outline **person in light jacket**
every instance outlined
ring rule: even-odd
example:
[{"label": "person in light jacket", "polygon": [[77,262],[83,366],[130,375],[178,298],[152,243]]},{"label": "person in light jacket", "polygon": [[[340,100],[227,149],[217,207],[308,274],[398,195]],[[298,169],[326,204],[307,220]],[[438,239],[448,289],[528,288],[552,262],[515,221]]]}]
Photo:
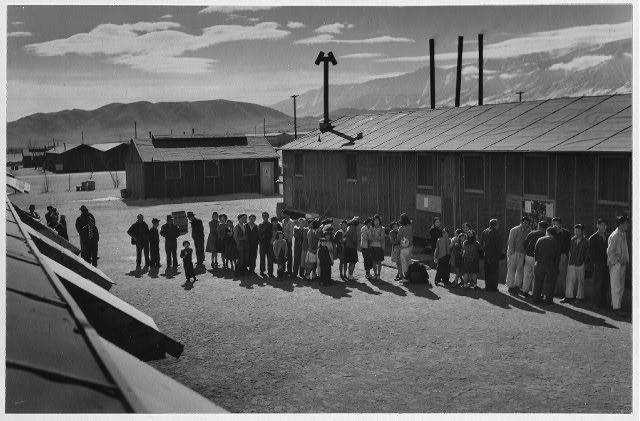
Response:
[{"label": "person in light jacket", "polygon": [[622,317],[626,316],[621,307],[624,290],[626,273],[626,268],[629,263],[629,255],[627,243],[627,231],[629,230],[630,222],[628,216],[620,216],[616,218],[617,228],[611,234],[608,239],[607,256],[607,263],[609,268],[611,288],[611,292],[612,308],[615,315]]},{"label": "person in light jacket", "polygon": [[411,259],[413,247],[413,231],[411,221],[409,217],[406,213],[400,214],[400,227],[398,231],[398,238],[400,242],[401,249],[400,250],[400,257],[403,277],[407,280],[407,272]]},{"label": "person in light jacket", "polygon": [[381,272],[382,263],[384,259],[385,239],[385,228],[381,223],[381,215],[375,214],[372,220],[372,226],[369,228],[367,233],[369,246],[369,255],[372,262],[373,270],[374,273],[373,280],[377,281],[381,280],[380,276]]},{"label": "person in light jacket", "polygon": [[510,293],[517,293],[523,286],[525,254],[524,242],[529,232],[529,224],[530,218],[526,215],[522,217],[520,225],[514,227],[510,230],[509,234],[507,252],[507,267],[506,284]]}]

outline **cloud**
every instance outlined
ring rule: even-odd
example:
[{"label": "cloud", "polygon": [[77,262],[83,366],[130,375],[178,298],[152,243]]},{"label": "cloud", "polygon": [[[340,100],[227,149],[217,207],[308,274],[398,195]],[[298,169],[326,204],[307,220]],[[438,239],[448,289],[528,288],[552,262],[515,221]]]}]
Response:
[{"label": "cloud", "polygon": [[166,14],[162,16],[161,15],[161,19],[170,19],[174,17],[172,14]]},{"label": "cloud", "polygon": [[337,22],[335,23],[323,25],[315,29],[314,32],[324,34],[340,34],[343,29],[349,29],[354,27],[354,25],[349,23],[343,23]]},{"label": "cloud", "polygon": [[332,34],[321,34],[319,35],[302,39],[296,41],[292,44],[300,44],[309,45],[331,43],[354,44],[369,44],[392,43],[411,43],[415,42],[413,39],[401,37],[383,36],[371,38],[354,40],[336,39]]},{"label": "cloud", "polygon": [[15,32],[11,32],[7,34],[7,37],[31,37],[32,35],[32,33],[31,32],[23,31],[17,31]]},{"label": "cloud", "polygon": [[288,36],[291,32],[279,28],[279,24],[275,22],[264,22],[252,26],[230,25],[218,25],[204,28],[199,36],[175,30],[181,26],[174,22],[139,22],[134,24],[100,24],[88,33],[78,33],[67,38],[26,45],[25,50],[39,56],[63,56],[67,54],[74,54],[83,56],[106,55],[112,63],[126,65],[135,69],[156,73],[173,73],[177,72],[202,73],[209,71],[215,60],[210,58],[184,57],[183,54],[223,43],[250,40],[276,40]]},{"label": "cloud", "polygon": [[381,53],[355,53],[353,54],[349,54],[340,56],[340,58],[345,59],[364,59],[382,57],[385,55]]},{"label": "cloud", "polygon": [[611,56],[600,55],[584,55],[586,56],[577,57],[567,63],[556,63],[550,66],[549,70],[574,71],[579,71],[584,70],[591,67],[594,67],[614,57]]},{"label": "cloud", "polygon": [[10,23],[13,25],[22,25],[25,23],[22,21],[14,21]]},{"label": "cloud", "polygon": [[297,29],[306,27],[305,23],[293,21],[289,21],[286,26],[290,29]]},{"label": "cloud", "polygon": [[[484,45],[484,59],[504,59],[528,54],[550,52],[556,50],[563,50],[586,46],[597,46],[607,43],[631,38],[632,34],[631,21],[615,24],[603,24],[571,27],[550,31],[538,32],[519,37],[509,39],[496,43]],[[424,62],[430,58],[427,54],[420,56],[414,56],[394,57],[376,60],[380,62],[413,63]],[[440,61],[456,60],[457,52],[446,53],[436,54],[436,59]],[[478,54],[475,49],[472,54]],[[488,35],[484,36],[487,41]]]},{"label": "cloud", "polygon": [[239,11],[254,11],[267,10],[272,8],[274,6],[209,6],[197,12],[200,14],[220,13],[227,14],[232,14]]}]

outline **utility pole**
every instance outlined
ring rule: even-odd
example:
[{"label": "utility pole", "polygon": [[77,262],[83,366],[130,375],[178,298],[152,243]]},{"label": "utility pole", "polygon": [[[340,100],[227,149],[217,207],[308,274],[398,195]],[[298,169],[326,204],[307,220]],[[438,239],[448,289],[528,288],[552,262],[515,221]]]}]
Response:
[{"label": "utility pole", "polygon": [[294,94],[294,95],[290,96],[293,98],[293,107],[294,127],[294,140],[297,139],[297,124],[296,105],[296,99],[299,95]]},{"label": "utility pole", "polygon": [[519,95],[519,101],[521,104],[522,100],[522,94],[526,92],[521,91],[517,91],[519,92],[515,92]]}]

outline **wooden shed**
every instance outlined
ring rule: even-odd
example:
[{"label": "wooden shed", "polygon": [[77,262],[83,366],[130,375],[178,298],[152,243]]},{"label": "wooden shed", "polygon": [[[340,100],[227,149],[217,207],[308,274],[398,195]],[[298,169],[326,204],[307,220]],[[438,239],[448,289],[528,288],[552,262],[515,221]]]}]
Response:
[{"label": "wooden shed", "polygon": [[278,154],[265,138],[261,137],[248,138],[244,136],[236,137],[215,137],[210,135],[192,134],[172,136],[153,136],[147,139],[133,139],[128,152],[126,163],[127,190],[132,198],[171,197],[215,195],[244,192],[271,194],[277,191],[276,181],[279,175]]},{"label": "wooden shed", "polygon": [[[478,229],[485,229],[490,218],[497,218],[506,243],[508,230],[518,224],[523,214],[531,214],[535,220],[560,216],[565,226],[584,223],[588,235],[594,231],[596,217],[606,217],[615,229],[614,217],[631,211],[632,127],[631,94],[617,95],[554,99],[517,103],[365,114],[340,118],[332,122],[335,133],[315,131],[283,147],[284,201],[287,208],[341,218],[381,214],[386,225],[405,211],[414,219],[414,232],[417,237],[426,238],[434,216],[442,217],[443,224],[458,227],[466,220]],[[364,134],[360,140],[350,141],[359,133]]]},{"label": "wooden shed", "polygon": [[90,146],[101,152],[100,157],[101,158],[102,170],[120,171],[125,169],[125,164],[129,143],[127,142],[109,142],[107,143],[101,143],[91,144]]}]

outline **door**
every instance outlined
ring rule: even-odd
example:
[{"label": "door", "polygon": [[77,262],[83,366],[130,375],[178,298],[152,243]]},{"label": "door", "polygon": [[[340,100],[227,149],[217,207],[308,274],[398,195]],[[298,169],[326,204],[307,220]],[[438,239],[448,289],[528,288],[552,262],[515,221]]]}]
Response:
[{"label": "door", "polygon": [[273,162],[260,162],[260,178],[261,194],[266,195],[272,195],[274,192],[274,171]]}]

